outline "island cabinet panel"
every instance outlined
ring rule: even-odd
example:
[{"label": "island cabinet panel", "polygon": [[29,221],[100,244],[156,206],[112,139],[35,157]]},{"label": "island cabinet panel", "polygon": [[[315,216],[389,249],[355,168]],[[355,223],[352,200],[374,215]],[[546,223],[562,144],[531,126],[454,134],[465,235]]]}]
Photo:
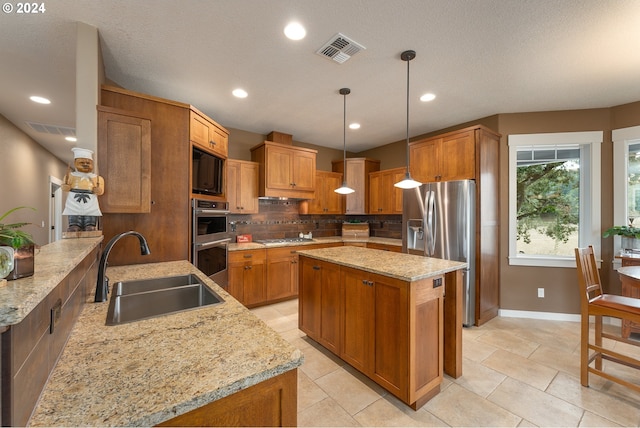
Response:
[{"label": "island cabinet panel", "polygon": [[2,392],[1,396],[2,408],[1,418],[3,426],[26,426],[42,391],[61,354],[83,306],[95,289],[99,251],[97,247],[89,254],[56,286],[54,290],[19,323],[9,327],[0,337],[2,355],[1,364]]},{"label": "island cabinet panel", "polygon": [[301,329],[328,349],[337,354],[339,354],[341,334],[341,300],[340,271],[339,267],[333,264],[315,260],[303,259],[307,262],[301,262],[299,266],[304,286],[300,287],[299,294],[304,296],[299,299],[300,305],[300,317],[299,324]]},{"label": "island cabinet panel", "polygon": [[[439,392],[443,376],[444,302],[444,276],[438,275],[413,281],[407,281],[310,257],[302,254],[300,263],[299,328],[311,338],[321,344],[404,402],[417,409]],[[339,337],[337,344],[334,337]]]},{"label": "island cabinet panel", "polygon": [[174,418],[160,424],[157,426],[197,426],[202,427],[231,426],[235,427],[244,426],[269,427],[288,426],[297,426],[297,369],[295,369],[213,402],[200,408]]}]

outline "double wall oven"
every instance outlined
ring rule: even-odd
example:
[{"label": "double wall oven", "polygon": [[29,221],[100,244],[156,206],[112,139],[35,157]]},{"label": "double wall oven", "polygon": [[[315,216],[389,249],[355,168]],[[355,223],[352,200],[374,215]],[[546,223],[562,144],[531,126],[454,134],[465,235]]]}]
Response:
[{"label": "double wall oven", "polygon": [[192,199],[192,263],[199,269],[221,286],[226,288],[228,284],[227,260],[228,256],[228,245],[231,239],[228,230],[228,221],[227,217],[229,213],[228,202],[220,202],[197,199]]}]

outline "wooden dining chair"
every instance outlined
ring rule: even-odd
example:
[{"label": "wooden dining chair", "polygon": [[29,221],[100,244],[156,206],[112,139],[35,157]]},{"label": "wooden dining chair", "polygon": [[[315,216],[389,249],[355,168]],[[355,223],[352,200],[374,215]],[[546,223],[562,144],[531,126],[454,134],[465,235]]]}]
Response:
[{"label": "wooden dining chair", "polygon": [[[603,359],[640,370],[640,360],[613,350],[603,342],[603,338],[614,341],[611,345],[620,342],[640,346],[640,342],[624,338],[620,335],[603,332],[603,316],[640,322],[640,299],[608,294],[603,293],[596,261],[592,245],[587,248],[575,248],[579,288],[581,297],[581,335],[580,370],[581,384],[589,387],[589,372],[640,392],[640,385],[624,379],[607,371],[603,367]],[[590,341],[590,316],[595,316],[595,331],[593,342]]]}]

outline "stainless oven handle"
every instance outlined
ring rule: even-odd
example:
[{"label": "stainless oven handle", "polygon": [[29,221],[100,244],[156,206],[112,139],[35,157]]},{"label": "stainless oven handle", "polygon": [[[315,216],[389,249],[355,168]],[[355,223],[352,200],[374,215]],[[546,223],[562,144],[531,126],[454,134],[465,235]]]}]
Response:
[{"label": "stainless oven handle", "polygon": [[197,248],[204,248],[216,245],[227,242],[230,242],[231,240],[232,239],[228,238],[226,239],[225,239],[214,241],[203,243],[196,243],[195,246]]},{"label": "stainless oven handle", "polygon": [[209,214],[228,215],[229,213],[229,211],[216,210],[208,209],[195,209],[195,214]]}]

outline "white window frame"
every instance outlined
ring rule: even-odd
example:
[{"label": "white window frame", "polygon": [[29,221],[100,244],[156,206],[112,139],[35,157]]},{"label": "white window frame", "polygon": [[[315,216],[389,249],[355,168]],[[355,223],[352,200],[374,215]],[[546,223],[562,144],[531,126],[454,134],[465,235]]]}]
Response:
[{"label": "white window frame", "polygon": [[[613,150],[613,219],[614,225],[628,225],[627,215],[628,209],[627,195],[628,189],[628,159],[627,154],[629,145],[640,142],[640,126],[636,126],[626,128],[616,129],[612,131]],[[621,236],[613,236],[614,242],[614,254],[618,254],[621,249]]]},{"label": "white window frame", "polygon": [[508,136],[509,154],[509,265],[524,266],[559,267],[576,268],[575,257],[565,256],[518,254],[516,245],[517,235],[517,149],[524,146],[536,146],[547,145],[551,146],[577,144],[584,146],[583,151],[585,155],[580,167],[580,181],[588,186],[581,185],[580,203],[580,221],[579,242],[581,246],[593,245],[598,260],[600,255],[601,217],[601,147],[603,139],[603,131],[579,132],[528,134],[514,134]]}]

